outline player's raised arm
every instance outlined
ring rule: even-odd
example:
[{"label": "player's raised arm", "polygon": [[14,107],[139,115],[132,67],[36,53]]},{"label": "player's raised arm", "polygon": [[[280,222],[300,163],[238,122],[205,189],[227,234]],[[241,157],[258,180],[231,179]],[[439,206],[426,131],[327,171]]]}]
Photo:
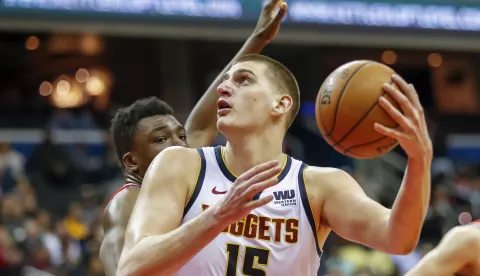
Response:
[{"label": "player's raised arm", "polygon": [[379,105],[399,124],[399,128],[393,129],[376,124],[375,129],[382,134],[396,139],[408,155],[408,163],[401,187],[393,206],[391,210],[385,208],[367,197],[355,181],[345,173],[338,171],[322,172],[317,169],[312,168],[308,174],[314,183],[325,183],[331,189],[325,199],[322,217],[335,232],[345,238],[388,253],[397,254],[406,254],[410,252],[416,247],[427,210],[430,197],[430,166],[432,158],[432,146],[429,138],[423,111],[414,88],[398,76],[392,77],[400,90],[390,84],[385,86],[385,91],[401,106],[401,112],[381,96]]},{"label": "player's raised arm", "polygon": [[104,237],[100,249],[100,258],[102,261],[105,272],[107,276],[112,276],[116,275],[116,271],[122,250],[128,221],[133,210],[135,202],[139,192],[139,188],[134,188],[130,190],[124,190],[114,197],[107,207],[104,214],[103,221]]},{"label": "player's raised arm", "polygon": [[222,81],[223,77],[233,63],[240,57],[246,54],[260,53],[268,43],[274,39],[280,29],[280,24],[286,13],[287,7],[285,0],[269,0],[264,7],[260,16],[256,27],[253,33],[246,41],[243,46],[232,60],[216,78],[196,105],[189,116],[185,124],[187,132],[188,142],[191,147],[196,148],[211,145],[217,135],[216,120],[217,122],[217,110],[216,106],[218,98],[217,88]]},{"label": "player's raised arm", "polygon": [[271,196],[256,200],[252,200],[255,194],[276,184],[278,180],[275,176],[282,171],[276,160],[257,166],[243,174],[237,179],[225,196],[223,200],[212,206],[196,218],[181,225],[185,205],[194,188],[199,172],[204,165],[201,150],[173,147],[161,152],[152,163],[143,181],[142,187],[127,228],[124,247],[116,275],[170,275],[179,269],[229,225],[244,217],[254,208],[265,205],[272,200]]},{"label": "player's raised arm", "polygon": [[438,246],[430,252],[411,270],[404,276],[429,276],[433,275],[438,276],[450,276],[456,273],[465,272],[465,275],[474,275],[468,271],[470,268],[477,269],[480,263],[480,229],[475,226],[465,225],[467,226],[459,226],[454,228],[448,232]]}]

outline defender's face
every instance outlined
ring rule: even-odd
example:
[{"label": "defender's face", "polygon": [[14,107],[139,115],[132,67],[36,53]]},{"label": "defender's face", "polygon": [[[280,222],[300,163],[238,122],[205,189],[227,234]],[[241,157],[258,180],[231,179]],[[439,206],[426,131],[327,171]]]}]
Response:
[{"label": "defender's face", "polygon": [[144,176],[150,164],[157,155],[163,150],[169,147],[174,146],[188,147],[186,131],[182,125],[171,115],[159,115],[145,118],[139,121],[134,139],[132,151],[130,152],[132,161],[136,168],[136,172],[142,177]]},{"label": "defender's face", "polygon": [[246,61],[234,65],[225,75],[224,80],[217,90],[219,97],[217,104],[217,128],[222,133],[230,129],[254,129],[264,126],[269,119],[275,104],[274,86],[270,77],[266,75],[267,67],[263,64],[252,61]]}]

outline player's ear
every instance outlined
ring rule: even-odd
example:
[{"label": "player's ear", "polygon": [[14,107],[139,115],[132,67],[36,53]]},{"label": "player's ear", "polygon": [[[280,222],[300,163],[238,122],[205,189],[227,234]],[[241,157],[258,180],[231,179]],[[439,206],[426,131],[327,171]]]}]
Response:
[{"label": "player's ear", "polygon": [[290,95],[284,94],[285,95],[281,95],[279,98],[278,97],[274,103],[274,107],[272,113],[273,116],[277,117],[282,115],[288,112],[292,105],[293,101]]},{"label": "player's ear", "polygon": [[122,161],[123,164],[126,169],[127,170],[134,173],[138,173],[139,170],[136,158],[135,157],[131,152],[128,152],[123,156]]}]

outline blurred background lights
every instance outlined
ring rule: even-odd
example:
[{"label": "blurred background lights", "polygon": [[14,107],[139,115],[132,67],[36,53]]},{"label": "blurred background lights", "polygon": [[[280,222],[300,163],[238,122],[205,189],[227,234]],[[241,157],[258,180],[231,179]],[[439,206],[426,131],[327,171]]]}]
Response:
[{"label": "blurred background lights", "polygon": [[97,76],[93,76],[89,78],[86,84],[86,89],[89,94],[93,96],[97,96],[103,93],[105,89],[105,85],[104,81]]},{"label": "blurred background lights", "polygon": [[442,65],[443,61],[442,56],[440,54],[436,53],[431,53],[428,57],[428,62],[431,67],[440,67]]},{"label": "blurred background lights", "polygon": [[56,92],[59,94],[65,94],[69,92],[70,90],[70,83],[68,81],[64,80],[60,80],[57,84],[56,88]]},{"label": "blurred background lights", "polygon": [[81,69],[78,69],[75,75],[75,77],[76,81],[80,83],[84,83],[88,81],[89,75],[89,71],[83,68],[79,68]]},{"label": "blurred background lights", "polygon": [[387,50],[382,53],[382,62],[386,64],[391,65],[395,63],[396,63],[398,57],[396,53],[395,52],[391,50]]},{"label": "blurred background lights", "polygon": [[36,50],[39,46],[40,41],[39,41],[38,37],[35,36],[31,36],[27,38],[26,43],[25,45],[26,49],[31,51]]},{"label": "blurred background lights", "polygon": [[45,82],[42,82],[39,88],[39,94],[42,96],[47,96],[51,94],[53,90],[53,87],[51,83],[47,81],[43,81]]}]

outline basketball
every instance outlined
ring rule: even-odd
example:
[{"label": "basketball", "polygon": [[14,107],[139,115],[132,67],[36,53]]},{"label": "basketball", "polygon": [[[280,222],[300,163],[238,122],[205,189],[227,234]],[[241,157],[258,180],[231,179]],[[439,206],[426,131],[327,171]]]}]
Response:
[{"label": "basketball", "polygon": [[394,128],[398,125],[381,107],[377,102],[382,95],[398,109],[398,105],[383,89],[384,83],[393,83],[392,77],[394,70],[383,64],[372,61],[362,60],[348,63],[341,66],[329,75],[320,88],[316,101],[316,118],[319,129],[326,141],[337,151],[347,156],[359,159],[374,158],[387,153],[397,146],[396,140],[378,133],[374,128],[374,123],[379,123],[387,127]]}]

